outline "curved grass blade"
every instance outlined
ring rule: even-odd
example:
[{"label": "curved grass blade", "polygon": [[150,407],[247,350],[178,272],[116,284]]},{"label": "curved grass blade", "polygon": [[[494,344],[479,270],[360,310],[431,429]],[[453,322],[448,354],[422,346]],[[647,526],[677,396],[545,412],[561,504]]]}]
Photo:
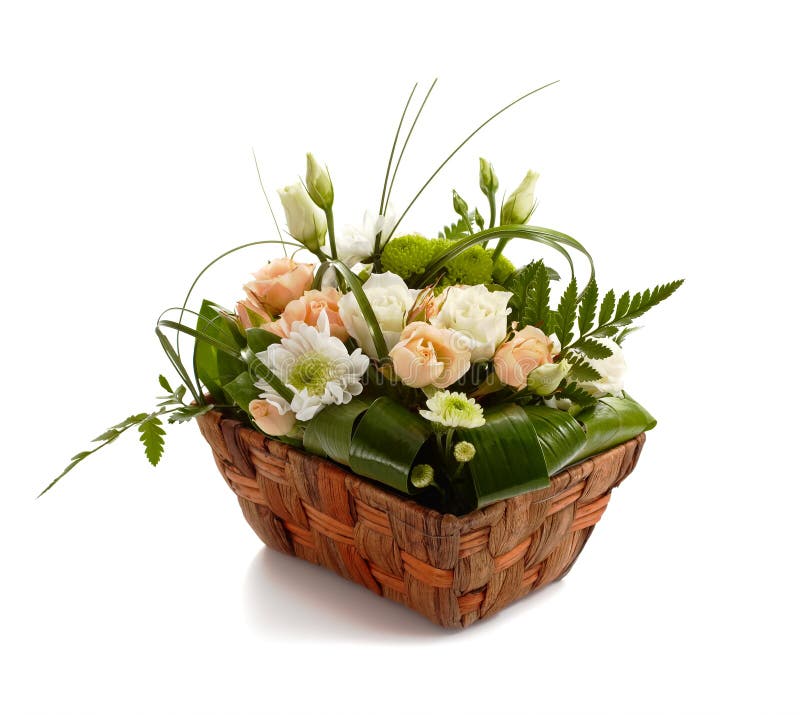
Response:
[{"label": "curved grass blade", "polygon": [[388,349],[383,335],[372,307],[364,291],[360,280],[345,264],[337,260],[330,260],[321,264],[315,276],[313,287],[318,289],[321,285],[322,279],[326,271],[330,268],[336,270],[353,293],[369,329],[379,361],[384,363],[388,358]]},{"label": "curved grass blade", "polygon": [[584,255],[590,264],[590,280],[594,278],[595,274],[593,259],[587,250],[575,239],[567,235],[552,229],[522,225],[515,225],[488,229],[459,240],[450,248],[442,254],[429,267],[425,274],[415,281],[413,287],[418,287],[430,284],[441,270],[454,258],[470,248],[483,242],[495,238],[508,237],[534,241],[557,250],[568,261],[573,278],[574,268],[572,260],[564,246],[574,249]]},{"label": "curved grass blade", "polygon": [[557,83],[558,79],[533,90],[523,95],[505,106],[496,112],[481,124],[462,141],[445,159],[436,169],[413,198],[401,215],[390,233],[385,239],[387,241],[393,236],[397,228],[414,204],[437,175],[457,153],[463,146],[483,128],[493,120],[518,103],[527,98]]},{"label": "curved grass blade", "polygon": [[388,160],[379,210],[379,214],[383,215],[385,208],[386,193],[393,161],[394,155],[399,137],[405,118],[408,109],[418,85],[418,83],[415,83],[405,105],[399,122],[396,131]]}]

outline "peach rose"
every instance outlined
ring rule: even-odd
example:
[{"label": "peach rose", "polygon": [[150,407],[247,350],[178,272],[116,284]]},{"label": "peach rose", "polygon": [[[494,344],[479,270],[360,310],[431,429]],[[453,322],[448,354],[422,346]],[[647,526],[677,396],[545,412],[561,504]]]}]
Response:
[{"label": "peach rose", "polygon": [[244,305],[249,308],[260,307],[262,311],[274,316],[280,314],[292,300],[299,298],[306,291],[310,289],[313,279],[313,264],[298,263],[288,258],[279,258],[270,262],[254,274],[255,280],[249,282],[244,287],[248,299]]},{"label": "peach rose", "polygon": [[289,408],[289,403],[281,398],[277,397],[270,400],[262,399],[252,400],[249,404],[248,409],[258,427],[268,435],[281,436],[289,434],[295,426],[296,419],[295,415]]},{"label": "peach rose", "polygon": [[493,359],[496,374],[503,383],[519,390],[525,387],[527,383],[527,377],[533,370],[542,365],[552,363],[554,355],[558,353],[559,349],[554,340],[538,328],[531,326],[526,326],[512,336],[510,340],[501,345],[495,354]]},{"label": "peach rose", "polygon": [[299,321],[316,327],[320,315],[323,311],[327,314],[331,335],[343,341],[347,340],[349,336],[339,314],[338,304],[341,294],[333,286],[320,290],[307,291],[300,297],[289,302],[279,319],[264,325],[265,329],[283,338],[288,337],[293,323]]},{"label": "peach rose", "polygon": [[404,384],[417,388],[431,385],[441,389],[451,385],[468,371],[470,366],[470,346],[463,336],[449,329],[440,329],[423,322],[412,322],[407,325],[400,335],[400,340],[390,353],[395,372]]}]

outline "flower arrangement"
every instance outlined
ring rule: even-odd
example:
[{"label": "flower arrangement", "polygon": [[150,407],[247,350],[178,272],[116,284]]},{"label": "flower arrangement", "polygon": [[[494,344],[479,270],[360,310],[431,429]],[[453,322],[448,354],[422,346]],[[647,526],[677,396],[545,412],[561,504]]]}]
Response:
[{"label": "flower arrangement", "polygon": [[[165,424],[188,422],[214,409],[252,426],[271,438],[342,464],[351,472],[403,493],[440,512],[463,514],[497,500],[546,486],[560,469],[625,441],[654,426],[653,417],[624,391],[625,360],[622,347],[637,319],[678,290],[680,279],[640,292],[599,292],[593,259],[581,243],[560,231],[530,225],[539,175],[531,170],[499,205],[500,182],[492,164],[480,158],[477,184],[485,199],[487,219],[453,190],[454,220],[435,236],[398,230],[405,215],[430,182],[481,127],[537,89],[507,105],[467,137],[437,169],[398,218],[389,203],[400,161],[430,92],[425,97],[399,151],[399,140],[414,91],[405,106],[390,154],[378,213],[338,234],[333,212],[335,194],[331,173],[309,153],[304,180],[278,191],[289,234],[232,248],[203,269],[199,277],[225,255],[256,245],[280,246],[284,253],[256,271],[236,306],[222,306],[205,299],[196,313],[188,308],[197,278],[176,317],[160,316],[155,332],[181,383],[176,389],[164,375],[158,378],[164,393],[154,410],[132,415],[96,437],[94,449],[78,453],[45,492],[78,464],[135,426],[151,463],[157,465],[164,450]],[[548,252],[516,267],[503,253],[511,240],[524,240]],[[188,367],[180,348],[180,335],[194,338],[193,358]],[[587,262],[588,278],[579,282],[572,257],[577,253]],[[562,260],[568,272],[554,270],[550,257]]]}]

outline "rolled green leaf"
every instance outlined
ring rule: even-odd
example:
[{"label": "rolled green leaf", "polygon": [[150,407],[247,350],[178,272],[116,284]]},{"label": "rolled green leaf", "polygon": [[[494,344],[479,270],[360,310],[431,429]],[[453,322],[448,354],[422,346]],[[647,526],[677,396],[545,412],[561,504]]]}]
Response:
[{"label": "rolled green leaf", "polygon": [[646,431],[651,429],[656,425],[656,421],[649,412],[632,398],[625,396],[624,398],[606,397],[599,400],[597,404],[584,410],[576,415],[576,419],[585,426],[587,440],[572,462],[576,462],[617,445],[621,444]]},{"label": "rolled green leaf", "polygon": [[360,417],[369,407],[369,402],[356,399],[345,405],[331,405],[325,408],[307,424],[303,438],[303,448],[310,453],[329,458],[346,466],[350,466],[350,455],[351,443],[354,429]]},{"label": "rolled green leaf", "polygon": [[411,483],[410,474],[418,455],[432,434],[430,423],[387,397],[379,397],[365,412],[356,426],[351,442],[349,460],[350,468],[357,474],[374,480],[407,494],[418,491]]},{"label": "rolled green leaf", "polygon": [[261,328],[250,328],[246,330],[246,336],[247,344],[254,353],[264,352],[270,345],[280,342],[281,338],[276,334]]},{"label": "rolled green leaf", "polygon": [[553,476],[564,467],[574,462],[587,441],[586,435],[580,423],[568,413],[563,411],[541,405],[523,407],[534,428],[541,446],[549,475]]},{"label": "rolled green leaf", "polygon": [[535,489],[549,485],[548,466],[533,423],[524,409],[517,404],[504,404],[485,410],[486,423],[479,428],[458,430],[458,439],[470,442],[476,447],[476,455],[468,464],[474,488],[474,509],[479,507]]}]

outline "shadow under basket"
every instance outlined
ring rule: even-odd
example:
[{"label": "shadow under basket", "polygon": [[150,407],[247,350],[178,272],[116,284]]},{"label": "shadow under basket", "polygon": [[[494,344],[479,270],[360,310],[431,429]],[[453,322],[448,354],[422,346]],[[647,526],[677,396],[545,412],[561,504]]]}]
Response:
[{"label": "shadow under basket", "polygon": [[488,617],[518,599],[564,576],[577,558],[609,502],[611,492],[634,468],[645,439],[644,434],[570,467],[553,476],[549,487],[504,500],[463,516],[441,514],[357,476],[334,463],[270,439],[246,425],[211,411],[198,419],[201,432],[210,445],[220,472],[237,497],[246,520],[267,546],[327,568],[381,595],[408,606],[443,627],[461,628]]}]

